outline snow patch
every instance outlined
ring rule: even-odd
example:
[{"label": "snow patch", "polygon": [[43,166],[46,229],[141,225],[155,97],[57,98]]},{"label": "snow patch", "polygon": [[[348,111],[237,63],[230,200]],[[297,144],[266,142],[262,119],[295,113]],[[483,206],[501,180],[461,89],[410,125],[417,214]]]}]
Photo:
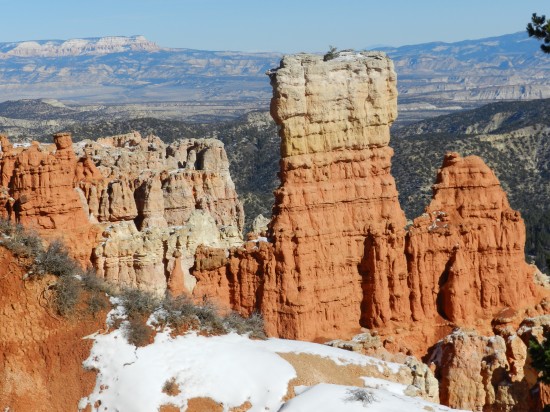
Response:
[{"label": "snow patch", "polygon": [[[279,339],[255,340],[233,333],[221,336],[207,337],[191,333],[182,336],[172,337],[167,329],[160,331],[152,344],[144,347],[136,347],[126,342],[122,330],[118,329],[106,334],[96,334],[90,337],[95,340],[89,357],[83,364],[85,368],[98,370],[95,388],[90,395],[80,400],[79,409],[84,409],[89,406],[94,410],[148,412],[158,410],[162,404],[170,404],[184,409],[191,398],[207,397],[223,405],[225,411],[249,401],[252,406],[250,412],[271,411],[350,411],[365,411],[362,401],[351,400],[349,390],[358,388],[334,385],[322,384],[310,388],[305,386],[295,388],[296,397],[285,404],[283,400],[287,393],[289,382],[297,375],[293,367],[277,353],[305,353],[329,358],[338,364],[374,365],[383,370],[398,371],[402,365],[386,362],[360,354],[313,343]],[[404,385],[364,376],[363,381],[376,400],[367,406],[370,411],[401,412],[406,408],[407,412],[424,411],[427,405],[434,411],[450,411],[446,407],[403,395]],[[110,298],[115,308],[108,314],[108,322],[113,324],[116,319],[124,319],[126,314],[119,298]],[[175,396],[163,392],[164,384],[172,380],[181,391]],[[148,323],[152,324],[154,320],[152,315]]]},{"label": "snow patch", "polygon": [[[86,398],[82,399],[79,405],[81,409],[88,404],[93,405],[101,399],[101,410],[141,411],[145,412],[158,410],[161,405],[169,403],[179,407],[185,407],[189,399],[196,397],[208,397],[228,408],[238,406],[248,401],[254,405],[251,411],[278,410],[287,391],[288,382],[296,376],[293,367],[281,357],[251,340],[235,334],[213,337],[207,337],[190,334],[171,338],[168,333],[158,333],[153,344],[138,348],[127,343],[119,329],[107,335],[97,335],[89,358],[83,363],[85,367],[99,370],[94,392]],[[173,378],[181,390],[177,396],[170,396],[162,392],[163,383]]]},{"label": "snow patch", "polygon": [[269,349],[279,353],[303,353],[315,355],[331,359],[338,365],[346,365],[353,364],[362,366],[373,365],[377,366],[380,372],[383,372],[386,368],[393,373],[398,373],[400,368],[404,365],[384,361],[369,356],[324,345],[307,342],[272,338],[262,342],[261,344],[266,345]]},{"label": "snow patch", "polygon": [[281,412],[333,412],[337,411],[356,412],[401,412],[405,411],[409,412],[444,411],[457,411],[444,406],[426,401],[419,398],[413,398],[397,394],[382,388],[372,389],[365,389],[372,395],[373,399],[370,403],[365,404],[359,400],[355,400],[350,392],[356,387],[327,384],[318,384],[303,392],[288,402],[281,408]]}]

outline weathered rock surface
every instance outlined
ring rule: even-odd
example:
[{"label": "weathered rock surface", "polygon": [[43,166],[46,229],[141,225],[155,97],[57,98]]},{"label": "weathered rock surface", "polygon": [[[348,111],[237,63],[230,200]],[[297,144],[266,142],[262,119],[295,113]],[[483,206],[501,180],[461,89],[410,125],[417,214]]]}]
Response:
[{"label": "weathered rock surface", "polygon": [[542,405],[548,401],[544,397],[544,388],[537,383],[538,372],[532,368],[527,349],[529,341],[532,337],[541,341],[544,330],[550,328],[550,321],[547,315],[525,319],[517,330],[510,328],[498,330],[496,336],[483,336],[472,330],[456,330],[434,346],[430,352],[429,362],[434,362],[436,375],[440,383],[440,399],[442,403],[457,408],[478,411],[522,411],[529,412],[542,410]]},{"label": "weathered rock surface", "polygon": [[82,338],[96,332],[104,326],[104,316],[79,318],[78,322],[54,317],[47,308],[45,293],[55,280],[50,276],[30,282],[23,280],[26,270],[5,248],[0,247],[0,338],[0,410],[5,411],[55,411],[76,410],[79,400],[93,390],[97,373],[82,368],[82,362],[88,357],[93,340]]},{"label": "weathered rock surface", "polygon": [[412,396],[420,396],[426,399],[439,403],[439,382],[435,377],[433,371],[425,364],[413,356],[408,356],[402,353],[393,353],[384,348],[383,343],[379,336],[375,333],[367,331],[355,336],[350,340],[343,340],[339,339],[327,342],[326,345],[364,354],[380,359],[404,365],[400,372],[401,375],[410,376],[410,381],[406,382],[409,385],[408,390]]},{"label": "weathered rock surface", "polygon": [[54,135],[55,147],[45,147],[34,142],[27,148],[14,148],[5,136],[0,139],[1,151],[0,167],[2,178],[2,194],[0,194],[0,203],[3,216],[40,231],[47,239],[63,238],[77,258],[84,260],[88,259],[95,240],[95,231],[88,219],[74,181],[77,167],[77,160],[72,149],[71,135],[61,133]]},{"label": "weathered rock surface", "polygon": [[474,326],[484,333],[491,333],[491,320],[508,306],[518,312],[517,325],[523,316],[546,312],[538,303],[549,293],[534,282],[535,268],[524,263],[525,228],[519,213],[512,210],[496,177],[480,158],[446,155],[434,186],[434,199],[426,212],[407,228],[390,171],[389,127],[395,117],[395,77],[391,63],[384,55],[376,53],[343,53],[332,60],[324,61],[318,56],[301,55],[284,57],[279,68],[270,72],[274,93],[271,106],[272,115],[281,128],[281,185],[275,193],[276,199],[266,243],[256,239],[226,254],[201,248],[193,273],[198,281],[195,291],[207,296],[217,297],[220,302],[244,313],[256,310],[263,313],[270,334],[301,339],[341,338],[351,336],[362,326],[378,330],[385,348],[419,356],[458,326]]},{"label": "weathered rock surface", "polygon": [[222,142],[212,139],[186,139],[167,145],[155,136],[142,137],[135,132],[128,134],[79,143],[77,153],[86,158],[91,159],[105,178],[100,182],[81,181],[80,186],[87,200],[91,217],[99,222],[104,230],[102,239],[93,252],[92,261],[100,275],[111,281],[161,293],[169,286],[172,293],[191,293],[196,282],[189,272],[189,268],[193,266],[195,249],[201,244],[226,248],[242,242],[243,211],[229,174],[228,163]]},{"label": "weathered rock surface", "polygon": [[161,213],[169,226],[183,225],[196,209],[208,211],[220,226],[235,226],[240,232],[244,221],[243,211],[229,174],[229,166],[223,143],[214,139],[183,139],[168,145],[155,136],[141,137],[139,133],[135,132],[92,141],[86,140],[77,144],[77,155],[91,160],[106,179],[105,185],[90,185],[84,182],[81,186],[91,207],[89,211],[101,221],[136,220],[138,226],[160,223],[164,225]]},{"label": "weathered rock surface", "polygon": [[[277,324],[277,333],[283,336],[310,339],[353,333],[357,330],[365,295],[370,287],[385,287],[384,283],[363,285],[363,260],[365,245],[370,235],[376,233],[386,246],[391,238],[397,239],[393,246],[381,251],[375,264],[384,266],[384,279],[405,280],[406,264],[403,253],[405,217],[398,204],[396,186],[390,171],[390,162],[393,151],[388,147],[390,126],[396,116],[395,75],[391,61],[382,53],[344,54],[325,63],[320,56],[301,55],[283,58],[279,69],[271,76],[274,93],[271,112],[276,122],[280,125],[281,147],[281,187],[275,192],[276,200],[271,228],[277,261],[275,282],[270,286],[278,295],[265,295],[262,309],[267,321]],[[407,303],[395,300],[395,309],[401,313],[407,310]]]},{"label": "weathered rock surface", "polygon": [[3,215],[38,230],[49,238],[62,237],[84,264],[92,263],[100,275],[113,282],[134,286],[161,293],[169,286],[173,293],[191,292],[195,281],[189,274],[196,247],[200,244],[226,248],[242,242],[243,211],[229,174],[227,158],[222,143],[213,139],[186,139],[167,145],[154,135],[143,139],[138,132],[90,141],[79,142],[74,153],[70,134],[55,135],[55,148],[33,144],[27,148],[14,148],[5,137],[1,137],[2,156],[0,163],[2,186],[0,193]]},{"label": "weathered rock surface", "polygon": [[[280,126],[281,146],[281,186],[275,193],[274,217],[270,225],[271,243],[260,242],[246,247],[251,251],[233,251],[220,272],[213,275],[206,275],[199,258],[197,265],[197,291],[218,290],[218,296],[231,296],[226,302],[242,311],[261,310],[271,334],[290,338],[307,339],[351,335],[358,331],[364,295],[362,284],[362,261],[367,237],[376,232],[382,239],[396,238],[391,248],[386,248],[377,263],[387,269],[386,276],[398,283],[405,281],[404,235],[405,217],[398,204],[395,184],[389,170],[392,151],[388,146],[389,128],[396,115],[395,75],[391,61],[379,53],[352,53],[324,63],[321,56],[301,55],[284,57],[278,69],[271,74],[274,95],[271,107],[272,115]],[[407,302],[395,301],[396,310],[406,312]],[[221,285],[227,285],[230,290],[219,292]],[[217,275],[227,280],[216,281]]]},{"label": "weathered rock surface", "polygon": [[511,209],[505,194],[493,172],[476,156],[461,158],[457,153],[449,153],[445,157],[434,186],[434,196],[424,215],[416,219],[408,234],[407,247],[411,292],[414,297],[411,301],[414,319],[435,319],[438,315],[458,325],[471,325],[483,318],[491,318],[504,307],[520,308],[534,305],[540,301],[534,281],[535,267],[525,263],[524,251],[525,237],[525,227],[519,213]]}]

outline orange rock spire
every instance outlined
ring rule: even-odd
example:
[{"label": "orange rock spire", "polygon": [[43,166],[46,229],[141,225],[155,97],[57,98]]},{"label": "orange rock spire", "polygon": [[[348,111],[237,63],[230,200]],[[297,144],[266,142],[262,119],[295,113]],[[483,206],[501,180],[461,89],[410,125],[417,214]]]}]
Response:
[{"label": "orange rock spire", "polygon": [[397,199],[397,190],[389,169],[393,152],[389,145],[389,128],[396,115],[395,75],[391,61],[381,53],[347,53],[326,62],[321,57],[302,54],[284,57],[279,68],[270,73],[273,90],[271,113],[280,128],[281,143],[280,186],[276,191],[269,242],[249,242],[245,247],[230,250],[228,257],[222,252],[202,248],[198,251],[194,274],[197,279],[195,296],[208,296],[244,313],[261,310],[271,335],[308,340],[346,337],[362,326],[378,330],[381,334],[398,336],[392,348],[421,354],[456,326],[476,326],[488,332],[494,315],[506,307],[517,309],[534,308],[546,293],[534,284],[535,267],[527,265],[524,260],[525,229],[519,213],[511,209],[494,173],[477,157],[462,158],[452,153],[446,156],[434,187],[434,198],[426,213],[406,229],[406,221]]}]

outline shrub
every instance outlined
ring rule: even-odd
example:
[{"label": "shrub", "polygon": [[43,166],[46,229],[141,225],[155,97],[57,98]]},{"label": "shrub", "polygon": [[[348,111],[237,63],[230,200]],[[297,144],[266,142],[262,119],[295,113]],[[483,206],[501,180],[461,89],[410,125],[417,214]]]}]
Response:
[{"label": "shrub", "polygon": [[54,286],[55,295],[54,296],[54,305],[58,313],[63,316],[67,316],[73,313],[80,297],[81,291],[81,285],[79,280],[73,276],[62,276],[64,277],[59,277],[57,282]]},{"label": "shrub", "polygon": [[196,307],[196,315],[200,323],[200,328],[208,332],[213,333],[222,333],[226,332],[224,326],[223,321],[218,312],[218,310],[215,305],[210,302],[205,302],[204,304]]},{"label": "shrub", "polygon": [[162,391],[170,396],[177,396],[181,391],[174,377],[172,377],[172,378],[166,381],[163,386]]},{"label": "shrub", "polygon": [[532,337],[529,342],[528,352],[532,359],[531,362],[532,366],[539,372],[538,380],[546,384],[550,384],[550,330],[544,331],[544,339],[539,343],[536,338]]},{"label": "shrub", "polygon": [[328,61],[334,59],[336,56],[337,58],[337,49],[338,48],[331,45],[329,46],[329,50],[325,55],[324,53],[323,59],[324,61]]},{"label": "shrub", "polygon": [[264,324],[262,316],[258,313],[253,313],[249,318],[245,318],[235,312],[232,312],[224,318],[224,326],[229,331],[233,331],[239,334],[244,334],[248,333],[251,338],[265,339],[266,335],[264,329]]},{"label": "shrub", "polygon": [[49,273],[59,277],[64,277],[78,275],[83,275],[83,271],[75,260],[70,257],[68,251],[63,243],[59,240],[52,241],[46,250],[39,253],[35,260],[33,273],[41,275]]},{"label": "shrub", "polygon": [[126,323],[125,328],[123,332],[124,336],[131,345],[138,346],[144,346],[148,344],[151,338],[152,333],[152,329],[147,325],[143,323],[140,319],[132,318]]},{"label": "shrub", "polygon": [[87,311],[95,318],[99,312],[106,309],[108,306],[106,299],[106,297],[97,291],[93,291],[86,301],[87,307]]},{"label": "shrub", "polygon": [[348,389],[347,392],[348,395],[345,400],[349,402],[361,402],[364,407],[376,401],[376,398],[372,392],[366,389],[362,388],[356,388],[354,389]]},{"label": "shrub", "polygon": [[188,298],[184,296],[175,297],[167,296],[161,303],[161,310],[157,318],[163,325],[172,327],[177,330],[185,328],[198,326],[199,321],[196,315],[196,305]]},{"label": "shrub", "polygon": [[38,256],[43,250],[42,241],[36,232],[32,230],[26,230],[22,225],[14,225],[4,219],[0,219],[0,230],[6,237],[0,239],[0,243],[12,252],[16,256],[25,258]]},{"label": "shrub", "polygon": [[2,234],[9,235],[9,234],[13,228],[13,226],[11,222],[10,221],[6,219],[0,218],[0,234]]},{"label": "shrub", "polygon": [[97,276],[95,270],[91,269],[87,269],[81,277],[82,282],[82,286],[89,291],[96,291],[105,293],[111,295],[115,295],[115,292],[113,286]]},{"label": "shrub", "polygon": [[122,300],[123,304],[126,309],[129,319],[142,317],[150,315],[160,304],[159,299],[152,294],[141,290],[129,288],[124,288],[120,296]]}]

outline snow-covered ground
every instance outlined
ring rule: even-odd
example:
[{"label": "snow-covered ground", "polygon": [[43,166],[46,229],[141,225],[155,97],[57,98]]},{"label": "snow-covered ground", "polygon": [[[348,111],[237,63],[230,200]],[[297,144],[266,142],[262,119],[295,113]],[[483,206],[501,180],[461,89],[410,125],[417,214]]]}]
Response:
[{"label": "snow-covered ground", "polygon": [[[206,337],[193,333],[171,338],[169,331],[160,331],[152,344],[142,347],[136,347],[127,343],[120,328],[109,333],[90,336],[95,341],[90,356],[84,363],[84,367],[96,369],[98,373],[94,391],[80,402],[79,408],[84,409],[89,403],[95,411],[116,411],[149,412],[159,410],[160,406],[170,404],[185,410],[188,400],[197,397],[207,397],[222,405],[225,411],[249,402],[252,406],[250,411],[283,411],[287,412],[310,411],[322,412],[327,411],[387,411],[447,411],[451,409],[416,398],[403,395],[406,386],[370,377],[363,378],[373,402],[365,403],[352,399],[350,391],[353,387],[324,384],[296,387],[297,396],[285,403],[289,382],[298,375],[293,366],[277,353],[306,353],[332,359],[337,364],[373,365],[380,371],[395,373],[400,366],[363,355],[319,344],[279,339],[255,340],[233,333],[221,336]],[[162,389],[170,380],[177,384],[179,393],[168,394]],[[118,316],[123,316],[118,307]]]},{"label": "snow-covered ground", "polygon": [[369,401],[362,401],[352,394],[355,387],[326,384],[319,384],[306,389],[297,396],[286,403],[280,410],[282,412],[341,412],[412,412],[420,411],[424,412],[429,411],[451,411],[453,410],[441,405],[428,402],[418,398],[413,398],[399,394],[394,393],[390,390],[381,387],[377,389],[368,388],[363,391],[369,394]]}]

